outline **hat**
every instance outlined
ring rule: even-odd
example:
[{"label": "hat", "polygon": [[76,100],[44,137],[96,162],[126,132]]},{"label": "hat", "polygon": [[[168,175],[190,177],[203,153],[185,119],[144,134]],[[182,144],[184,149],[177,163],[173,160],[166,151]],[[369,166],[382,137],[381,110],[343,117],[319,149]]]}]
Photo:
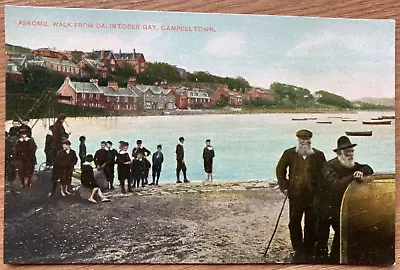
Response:
[{"label": "hat", "polygon": [[69,140],[65,140],[61,143],[64,145],[64,144],[67,145],[71,145],[71,142]]},{"label": "hat", "polygon": [[120,142],[119,140],[119,144],[123,144],[125,142],[121,140]]},{"label": "hat", "polygon": [[26,129],[21,129],[19,132],[19,134],[22,134],[20,135],[24,134],[26,134],[24,135],[28,134],[28,130]]},{"label": "hat", "polygon": [[179,141],[184,140],[184,137],[180,137],[179,140]]},{"label": "hat", "polygon": [[348,137],[344,136],[342,136],[338,139],[337,144],[337,148],[333,150],[335,152],[345,149],[354,147],[358,144],[352,144]]},{"label": "hat", "polygon": [[296,137],[301,138],[312,138],[313,135],[311,131],[304,129],[300,130],[299,129],[296,133]]},{"label": "hat", "polygon": [[122,146],[129,146],[129,143],[124,141],[124,142],[121,143]]},{"label": "hat", "polygon": [[138,140],[137,139],[136,144],[142,144],[142,140]]},{"label": "hat", "polygon": [[66,115],[65,114],[61,114],[58,116],[58,120],[62,120],[66,119]]}]

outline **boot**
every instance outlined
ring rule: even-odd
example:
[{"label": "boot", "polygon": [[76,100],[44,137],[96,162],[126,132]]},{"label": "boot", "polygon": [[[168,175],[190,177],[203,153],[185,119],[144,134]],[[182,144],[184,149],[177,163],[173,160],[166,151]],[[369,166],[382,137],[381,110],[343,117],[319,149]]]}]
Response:
[{"label": "boot", "polygon": [[124,194],[126,194],[125,184],[122,182],[120,182],[121,192]]},{"label": "boot", "polygon": [[132,193],[133,191],[132,187],[130,183],[128,183],[128,192]]},{"label": "boot", "polygon": [[180,180],[180,173],[177,171],[176,173],[177,179],[176,183],[182,183]]},{"label": "boot", "polygon": [[183,171],[184,177],[184,183],[188,183],[191,182],[187,179],[186,172],[187,171]]}]

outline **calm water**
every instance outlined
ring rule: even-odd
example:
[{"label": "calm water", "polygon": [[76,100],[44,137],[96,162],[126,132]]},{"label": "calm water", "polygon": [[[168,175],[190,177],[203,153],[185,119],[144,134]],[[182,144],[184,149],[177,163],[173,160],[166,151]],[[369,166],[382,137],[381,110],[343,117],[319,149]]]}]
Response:
[{"label": "calm water", "polygon": [[[80,135],[86,135],[88,152],[93,153],[98,149],[101,140],[111,140],[117,148],[119,140],[127,140],[130,144],[130,152],[137,139],[142,139],[146,147],[153,152],[158,144],[162,144],[165,160],[161,178],[162,181],[175,181],[175,148],[180,136],[185,136],[185,159],[188,169],[188,180],[201,180],[205,179],[202,162],[202,151],[205,139],[210,138],[215,149],[214,170],[215,180],[275,179],[275,166],[283,151],[288,148],[296,145],[295,131],[301,128],[311,129],[314,134],[312,141],[314,147],[323,151],[328,159],[332,159],[335,155],[332,149],[336,148],[337,139],[347,131],[360,131],[373,130],[373,137],[349,137],[353,142],[359,145],[355,148],[356,160],[361,163],[367,163],[372,166],[375,171],[386,172],[390,171],[394,172],[395,166],[395,131],[394,119],[391,126],[370,126],[362,125],[361,121],[380,116],[380,112],[363,112],[356,114],[341,114],[340,116],[358,119],[357,123],[343,122],[339,119],[329,119],[333,121],[332,125],[318,124],[314,121],[292,121],[291,118],[312,117],[318,117],[318,120],[328,120],[329,116],[338,116],[340,115],[300,114],[228,115],[163,116],[151,117],[100,118],[86,119],[79,118],[67,120],[66,130],[71,132],[72,148],[78,150],[78,139]],[[45,160],[44,150],[44,140],[47,130],[47,122],[40,120],[33,129],[33,135],[39,147],[37,154],[39,164]],[[7,121],[6,125],[7,131],[11,124]],[[394,111],[389,113],[394,116]]]}]

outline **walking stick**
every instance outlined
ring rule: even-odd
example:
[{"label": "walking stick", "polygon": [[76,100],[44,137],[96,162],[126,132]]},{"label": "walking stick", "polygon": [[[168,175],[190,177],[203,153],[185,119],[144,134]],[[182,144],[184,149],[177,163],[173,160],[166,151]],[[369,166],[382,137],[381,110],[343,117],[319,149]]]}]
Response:
[{"label": "walking stick", "polygon": [[275,227],[273,233],[271,237],[264,253],[264,257],[266,256],[271,244],[277,230],[282,213],[288,197],[287,192],[286,195],[282,205],[282,207],[279,214]]}]

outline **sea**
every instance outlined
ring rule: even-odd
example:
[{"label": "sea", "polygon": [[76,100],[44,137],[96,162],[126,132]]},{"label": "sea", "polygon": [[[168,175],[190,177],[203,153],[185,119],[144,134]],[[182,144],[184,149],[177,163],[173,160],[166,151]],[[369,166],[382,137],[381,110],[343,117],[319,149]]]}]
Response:
[{"label": "sea", "polygon": [[[83,135],[87,138],[86,142],[88,153],[93,153],[100,148],[100,142],[110,140],[117,149],[120,139],[129,142],[129,153],[135,145],[137,139],[143,140],[145,147],[154,152],[158,144],[163,144],[164,162],[160,182],[171,182],[176,181],[176,158],[175,151],[179,136],[183,136],[185,140],[184,148],[188,179],[195,181],[206,180],[206,175],[203,166],[202,153],[206,139],[211,139],[215,151],[214,168],[213,172],[215,181],[222,181],[270,180],[276,179],[275,170],[276,165],[284,150],[297,145],[296,130],[305,128],[313,131],[312,145],[325,153],[327,160],[335,157],[333,150],[337,145],[337,141],[340,136],[345,135],[345,131],[372,131],[373,135],[369,137],[349,137],[353,143],[358,144],[355,148],[355,161],[368,164],[377,172],[395,172],[395,120],[389,125],[363,125],[362,122],[383,115],[394,115],[394,112],[373,112],[369,111],[349,114],[298,114],[282,113],[267,114],[191,115],[127,117],[68,118],[64,125],[67,132],[71,132],[72,148],[78,152],[79,136]],[[38,146],[37,154],[38,166],[45,161],[44,144],[50,120],[45,118],[37,121],[31,120],[31,125],[35,124],[33,130],[33,136]],[[311,118],[316,116],[317,120],[293,121],[292,118],[304,118]],[[330,118],[337,117],[357,119],[357,122],[343,122],[340,118]],[[332,121],[332,124],[320,124],[316,121]],[[6,130],[11,126],[11,122],[6,121]]]}]

